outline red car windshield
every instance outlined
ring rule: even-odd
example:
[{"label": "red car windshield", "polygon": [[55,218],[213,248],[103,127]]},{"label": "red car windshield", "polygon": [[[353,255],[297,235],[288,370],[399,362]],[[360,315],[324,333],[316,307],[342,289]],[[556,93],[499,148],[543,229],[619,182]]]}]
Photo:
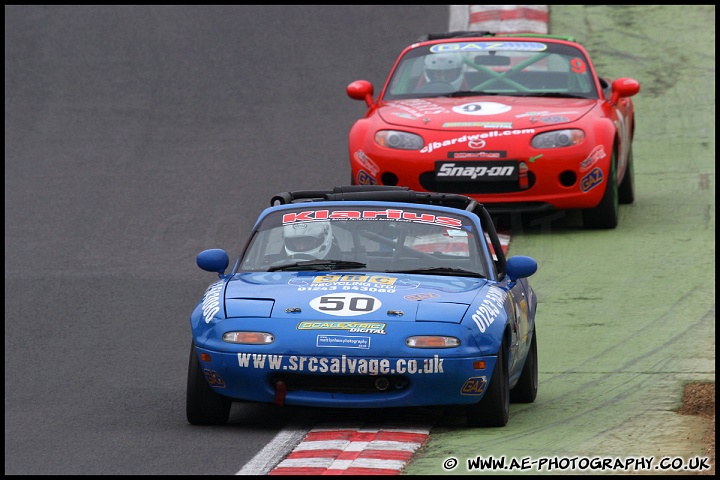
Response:
[{"label": "red car windshield", "polygon": [[591,66],[583,52],[572,45],[546,42],[536,39],[524,41],[494,39],[488,39],[426,45],[407,51],[390,78],[384,96],[385,100],[451,95],[492,95],[573,97],[595,99],[599,98]]}]

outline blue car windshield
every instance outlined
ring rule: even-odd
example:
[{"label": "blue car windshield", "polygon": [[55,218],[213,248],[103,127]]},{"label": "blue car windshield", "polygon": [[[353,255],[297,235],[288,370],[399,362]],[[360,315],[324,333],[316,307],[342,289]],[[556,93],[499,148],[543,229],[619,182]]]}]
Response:
[{"label": "blue car windshield", "polygon": [[487,237],[476,229],[475,225],[465,214],[417,208],[384,208],[350,205],[346,208],[321,206],[309,203],[302,207],[274,211],[262,220],[239,263],[239,271],[318,270],[335,270],[424,273],[431,274],[489,277]]},{"label": "blue car windshield", "polygon": [[525,41],[505,41],[496,38],[487,40],[444,43],[414,48],[405,53],[389,80],[383,99],[388,100],[444,96],[502,95],[519,96],[534,96],[599,99],[590,64],[582,51],[570,45],[546,42],[536,39]]}]

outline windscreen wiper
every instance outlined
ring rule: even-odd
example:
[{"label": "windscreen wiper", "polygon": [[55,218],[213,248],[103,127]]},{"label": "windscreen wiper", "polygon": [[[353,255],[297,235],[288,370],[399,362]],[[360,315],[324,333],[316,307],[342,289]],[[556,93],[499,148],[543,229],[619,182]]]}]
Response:
[{"label": "windscreen wiper", "polygon": [[446,97],[455,97],[476,96],[495,96],[500,94],[496,92],[477,91],[473,91],[465,90],[463,91],[458,91],[447,94]]},{"label": "windscreen wiper", "polygon": [[511,96],[526,97],[537,97],[560,98],[567,98],[588,99],[589,97],[581,95],[563,92],[535,92],[529,93],[525,92],[520,93],[507,93]]},{"label": "windscreen wiper", "polygon": [[366,263],[342,260],[305,260],[303,261],[293,262],[285,264],[269,267],[267,271],[270,272],[282,270],[324,270],[347,269],[362,268],[366,267]]},{"label": "windscreen wiper", "polygon": [[483,278],[486,278],[477,272],[458,268],[440,267],[431,267],[427,268],[410,269],[394,270],[385,270],[384,273],[397,273],[420,274],[447,275],[468,276]]}]

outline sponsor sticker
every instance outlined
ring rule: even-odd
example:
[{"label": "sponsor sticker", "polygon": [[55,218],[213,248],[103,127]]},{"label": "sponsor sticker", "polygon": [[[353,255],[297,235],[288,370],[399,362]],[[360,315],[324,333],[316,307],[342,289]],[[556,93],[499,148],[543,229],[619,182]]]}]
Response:
[{"label": "sponsor sticker", "polygon": [[461,389],[461,395],[481,395],[483,392],[487,383],[487,380],[485,376],[481,376],[479,377],[472,377],[467,380]]},{"label": "sponsor sticker", "polygon": [[444,374],[444,359],[435,354],[432,358],[424,358],[416,359],[360,358],[343,355],[339,357],[319,357],[311,356],[259,354],[253,353],[238,353],[238,364],[240,368],[246,368],[276,371],[323,373],[331,373],[373,375],[386,374],[411,375]]},{"label": "sponsor sticker", "polygon": [[220,310],[221,296],[223,289],[223,281],[218,281],[209,286],[205,293],[202,302],[203,317],[206,323],[210,323],[212,319]]},{"label": "sponsor sticker", "polygon": [[456,113],[466,115],[480,116],[491,115],[495,115],[507,112],[511,110],[511,106],[495,102],[473,102],[456,106],[451,109]]},{"label": "sponsor sticker", "polygon": [[350,321],[346,322],[338,321],[303,321],[298,324],[297,329],[300,330],[346,330],[352,333],[372,333],[385,334],[386,323],[376,322],[354,322]]},{"label": "sponsor sticker", "polygon": [[332,335],[318,335],[317,340],[316,347],[342,347],[346,348],[369,349],[371,337],[350,336]]},{"label": "sponsor sticker", "polygon": [[358,185],[377,185],[377,181],[369,174],[366,172],[362,170],[360,170],[357,175],[356,182],[357,180]]},{"label": "sponsor sticker", "polygon": [[466,160],[471,159],[497,159],[506,157],[506,151],[472,151],[468,152],[450,152],[448,155],[449,158],[454,159]]},{"label": "sponsor sticker", "polygon": [[407,300],[423,300],[433,298],[439,298],[440,296],[439,294],[428,292],[430,293],[425,293],[411,294],[403,297]]},{"label": "sponsor sticker", "polygon": [[502,51],[543,51],[547,49],[547,45],[539,42],[513,42],[491,41],[485,42],[472,42],[444,43],[433,45],[429,50],[434,53],[457,52]]},{"label": "sponsor sticker", "polygon": [[593,149],[586,159],[581,162],[580,167],[580,172],[586,171],[590,168],[596,163],[607,156],[604,150],[604,146],[601,144],[593,148]]},{"label": "sponsor sticker", "polygon": [[512,129],[512,122],[500,122],[498,121],[494,122],[486,121],[484,122],[446,122],[441,126],[444,128],[454,128],[458,127],[467,128],[481,128],[504,129]]},{"label": "sponsor sticker", "polygon": [[580,180],[580,188],[582,192],[586,192],[594,188],[602,183],[604,179],[602,170],[596,167],[590,172]]},{"label": "sponsor sticker", "polygon": [[539,119],[540,122],[548,124],[569,122],[569,118],[568,117],[555,115],[556,116],[543,117]]},{"label": "sponsor sticker", "polygon": [[495,162],[491,161],[475,162],[441,162],[436,162],[435,176],[437,181],[472,181],[476,180],[491,181],[512,181],[518,179],[518,173],[517,162],[513,161],[499,161]]},{"label": "sponsor sticker", "polygon": [[458,217],[439,216],[432,213],[422,212],[405,211],[407,210],[391,208],[393,209],[375,210],[370,209],[362,210],[338,210],[332,211],[323,209],[289,213],[283,215],[283,225],[291,224],[299,222],[308,222],[322,220],[390,220],[414,222],[439,225],[449,227],[462,228],[462,219]]},{"label": "sponsor sticker", "polygon": [[504,305],[507,295],[502,289],[496,288],[491,288],[485,299],[480,304],[472,315],[472,319],[481,333],[486,333],[485,332],[501,313],[504,309]]},{"label": "sponsor sticker", "polygon": [[441,141],[430,142],[420,149],[420,153],[430,153],[438,149],[451,147],[458,148],[463,148],[463,144],[467,144],[468,148],[477,149],[484,149],[489,140],[504,137],[519,135],[531,135],[535,133],[535,129],[512,129],[510,130],[494,130],[477,134],[469,135],[463,135],[459,137],[452,138]]},{"label": "sponsor sticker", "polygon": [[216,371],[208,369],[204,369],[204,374],[208,382],[212,387],[221,388],[226,388],[226,384],[220,375]]},{"label": "sponsor sticker", "polygon": [[358,150],[354,155],[355,160],[361,163],[369,171],[371,175],[377,175],[379,171],[379,167],[361,150]]}]

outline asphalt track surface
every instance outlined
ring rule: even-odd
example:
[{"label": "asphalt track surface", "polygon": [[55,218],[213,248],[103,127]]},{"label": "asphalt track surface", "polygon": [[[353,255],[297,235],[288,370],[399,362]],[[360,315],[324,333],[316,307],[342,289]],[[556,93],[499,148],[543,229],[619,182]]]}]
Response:
[{"label": "asphalt track surface", "polygon": [[[364,77],[379,86],[399,51],[421,33],[446,30],[447,6],[185,6],[5,6],[5,474],[234,474],[282,430],[305,427],[319,413],[244,406],[235,408],[228,427],[199,428],[188,425],[184,415],[190,312],[212,278],[197,269],[193,261],[198,250],[217,246],[234,252],[260,210],[276,192],[348,183],[347,131],[364,106],[345,97],[346,83]],[[609,77],[630,76],[641,81],[635,142],[636,203],[620,208],[620,226],[614,231],[585,231],[572,212],[515,224],[509,253],[533,255],[541,267],[532,280],[539,296],[538,325],[540,388],[535,404],[511,407],[510,423],[503,429],[467,429],[461,416],[447,410],[433,428],[430,440],[405,469],[406,474],[463,474],[466,460],[479,456],[534,457],[615,456],[691,457],[701,455],[701,420],[675,414],[686,381],[715,381],[715,6],[551,6],[551,33],[573,34],[590,49],[598,69]],[[450,457],[460,462],[452,471],[442,467]]]}]

